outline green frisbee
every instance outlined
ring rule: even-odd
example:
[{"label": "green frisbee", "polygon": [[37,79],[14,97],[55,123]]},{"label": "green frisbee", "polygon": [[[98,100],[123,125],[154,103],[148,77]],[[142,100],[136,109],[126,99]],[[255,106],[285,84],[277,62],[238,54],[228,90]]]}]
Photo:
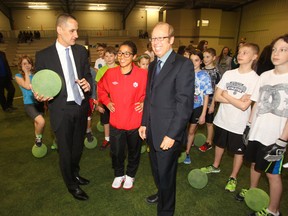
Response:
[{"label": "green frisbee", "polygon": [[200,189],[204,188],[207,184],[208,182],[208,178],[207,174],[203,172],[199,169],[194,169],[190,171],[188,175],[188,181],[189,183],[193,188]]},{"label": "green frisbee", "polygon": [[34,92],[41,96],[44,96],[45,98],[50,97],[54,97],[60,92],[62,85],[61,79],[59,75],[55,72],[51,70],[45,69],[39,71],[33,76],[32,81],[32,87]]},{"label": "green frisbee", "polygon": [[104,126],[101,124],[100,120],[97,124],[97,130],[100,132],[104,132]]},{"label": "green frisbee", "polygon": [[195,146],[199,147],[203,145],[206,141],[206,136],[202,133],[196,133],[194,140],[194,142]]},{"label": "green frisbee", "polygon": [[145,142],[143,145],[142,143],[141,149],[141,153],[145,153],[147,150],[147,144]]},{"label": "green frisbee", "polygon": [[43,144],[39,147],[35,145],[33,145],[32,150],[32,155],[37,158],[43,158],[47,153],[47,147],[46,145],[42,143]]},{"label": "green frisbee", "polygon": [[90,143],[87,138],[85,138],[84,143],[85,147],[88,149],[92,149],[96,148],[96,147],[98,143],[98,142],[97,138],[93,136],[93,139]]},{"label": "green frisbee", "polygon": [[246,192],[245,197],[244,199],[247,206],[252,210],[256,212],[260,211],[264,208],[267,208],[269,204],[270,199],[268,194],[263,190],[258,188],[254,188],[250,189]]},{"label": "green frisbee", "polygon": [[179,156],[178,159],[178,163],[183,163],[186,158],[186,152],[182,152]]}]

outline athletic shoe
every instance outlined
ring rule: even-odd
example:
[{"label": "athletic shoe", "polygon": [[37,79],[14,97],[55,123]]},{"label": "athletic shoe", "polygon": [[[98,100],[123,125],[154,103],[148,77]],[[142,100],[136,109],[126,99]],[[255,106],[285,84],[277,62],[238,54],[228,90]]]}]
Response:
[{"label": "athletic shoe", "polygon": [[115,177],[113,181],[112,186],[113,189],[117,189],[121,188],[122,184],[125,180],[125,176],[121,176],[119,177]]},{"label": "athletic shoe", "polygon": [[225,189],[226,191],[233,192],[236,190],[237,182],[237,180],[235,178],[231,177],[230,177],[227,182]]},{"label": "athletic shoe", "polygon": [[104,140],[101,147],[99,148],[102,150],[103,150],[110,146],[110,142],[106,140]]},{"label": "athletic shoe", "polygon": [[133,187],[133,185],[135,178],[129,177],[131,176],[126,175],[125,177],[125,181],[123,185],[123,189],[128,190],[132,189]]},{"label": "athletic shoe", "polygon": [[191,155],[187,154],[185,159],[183,163],[186,164],[191,164],[191,161],[190,156]]},{"label": "athletic shoe", "polygon": [[87,140],[88,142],[92,142],[94,139],[92,132],[87,132],[89,133],[86,133]]},{"label": "athletic shoe", "polygon": [[42,143],[42,139],[40,138],[35,138],[35,143],[37,147],[41,147]]},{"label": "athletic shoe", "polygon": [[[268,212],[266,208],[265,208],[260,211],[251,213],[251,214],[248,215],[250,216],[275,216],[275,215]],[[282,215],[279,211],[279,216],[283,216]]]},{"label": "athletic shoe", "polygon": [[283,166],[283,168],[288,168],[288,163],[285,163]]},{"label": "athletic shoe", "polygon": [[236,193],[235,199],[238,201],[244,201],[246,193],[247,193],[248,189],[241,189],[241,190],[237,195]]},{"label": "athletic shoe", "polygon": [[201,171],[208,174],[209,173],[220,173],[221,169],[220,171],[220,168],[217,168],[212,165],[207,166],[200,169]]},{"label": "athletic shoe", "polygon": [[208,144],[210,143],[205,142],[202,146],[199,147],[199,149],[201,152],[205,152],[211,149],[212,149],[212,145]]}]

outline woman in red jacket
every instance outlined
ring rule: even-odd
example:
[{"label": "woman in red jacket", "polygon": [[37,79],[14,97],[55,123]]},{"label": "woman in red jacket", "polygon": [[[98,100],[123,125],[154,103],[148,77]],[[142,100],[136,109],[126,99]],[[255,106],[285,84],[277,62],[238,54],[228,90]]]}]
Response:
[{"label": "woman in red jacket", "polygon": [[[119,63],[117,67],[108,69],[107,71],[98,84],[98,93],[99,101],[105,105],[110,111],[110,148],[112,159],[112,165],[115,177],[111,188],[117,189],[121,188],[123,183],[123,188],[127,190],[132,188],[136,173],[140,162],[141,146],[141,140],[138,133],[138,129],[140,126],[142,117],[143,103],[145,96],[147,76],[147,70],[138,68],[132,61],[136,58],[137,50],[136,45],[131,41],[126,41],[121,44],[117,55]],[[124,165],[126,144],[128,149],[128,162],[126,170],[126,173]]]}]

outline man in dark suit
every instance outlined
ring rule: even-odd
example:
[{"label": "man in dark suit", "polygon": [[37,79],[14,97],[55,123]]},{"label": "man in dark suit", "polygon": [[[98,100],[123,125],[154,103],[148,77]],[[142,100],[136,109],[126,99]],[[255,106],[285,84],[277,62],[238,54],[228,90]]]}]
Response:
[{"label": "man in dark suit", "polygon": [[[36,60],[35,67],[36,71],[44,69],[49,69],[54,71],[59,74],[62,80],[62,88],[59,94],[53,98],[45,98],[37,93],[35,93],[36,99],[42,101],[49,101],[48,105],[50,113],[50,118],[51,126],[56,136],[58,146],[60,167],[63,178],[68,190],[76,199],[83,200],[87,200],[88,196],[80,187],[80,185],[87,185],[89,181],[79,175],[80,168],[79,163],[81,158],[87,124],[88,109],[89,105],[88,100],[89,94],[92,84],[92,76],[91,76],[87,50],[82,46],[74,43],[78,37],[77,31],[78,29],[78,24],[76,20],[73,16],[66,14],[60,14],[57,19],[57,38],[56,43],[49,47],[36,53]],[[45,84],[45,79],[42,83]]]},{"label": "man in dark suit", "polygon": [[153,29],[150,39],[154,53],[158,57],[149,66],[148,80],[146,92],[146,97],[144,103],[144,109],[142,121],[142,125],[139,129],[139,133],[142,139],[146,139],[150,147],[150,157],[153,176],[158,190],[156,194],[150,196],[146,199],[149,204],[158,203],[157,209],[158,215],[168,216],[174,214],[175,208],[176,180],[177,163],[182,141],[185,136],[185,130],[193,109],[194,89],[194,83],[195,77],[193,64],[190,60],[175,53],[172,48],[174,40],[174,31],[172,26],[167,23],[159,22]]},{"label": "man in dark suit", "polygon": [[[12,79],[12,75],[6,56],[4,52],[0,51],[0,103],[3,110],[3,111],[7,112],[11,112],[15,109],[17,109],[13,107],[13,100],[15,93],[15,88],[12,82],[13,78]],[[5,88],[7,91],[7,98],[5,95]]]}]

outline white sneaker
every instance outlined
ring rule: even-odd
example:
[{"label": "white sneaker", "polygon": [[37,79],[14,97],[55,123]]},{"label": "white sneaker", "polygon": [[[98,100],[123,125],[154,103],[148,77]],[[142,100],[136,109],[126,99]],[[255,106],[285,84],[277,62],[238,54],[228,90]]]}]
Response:
[{"label": "white sneaker", "polygon": [[113,183],[112,182],[112,187],[113,189],[117,189],[121,188],[122,184],[125,180],[125,176],[121,176],[119,177],[115,177]]},{"label": "white sneaker", "polygon": [[283,167],[284,168],[288,168],[288,162],[284,164]]},{"label": "white sneaker", "polygon": [[125,181],[123,185],[123,189],[128,190],[132,189],[133,187],[133,185],[135,178],[129,177],[131,176],[126,175],[125,177]]}]

